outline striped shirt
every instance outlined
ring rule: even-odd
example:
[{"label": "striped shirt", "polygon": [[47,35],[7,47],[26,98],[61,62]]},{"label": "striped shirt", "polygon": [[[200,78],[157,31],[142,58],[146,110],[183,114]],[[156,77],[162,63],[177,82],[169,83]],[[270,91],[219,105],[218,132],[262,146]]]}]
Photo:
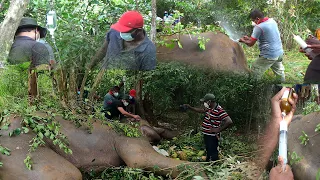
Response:
[{"label": "striped shirt", "polygon": [[202,133],[206,135],[215,136],[220,134],[218,133],[211,133],[210,130],[212,128],[216,128],[220,127],[221,124],[224,119],[229,116],[223,108],[218,104],[216,104],[216,106],[212,109],[206,109],[205,116],[202,123]]}]

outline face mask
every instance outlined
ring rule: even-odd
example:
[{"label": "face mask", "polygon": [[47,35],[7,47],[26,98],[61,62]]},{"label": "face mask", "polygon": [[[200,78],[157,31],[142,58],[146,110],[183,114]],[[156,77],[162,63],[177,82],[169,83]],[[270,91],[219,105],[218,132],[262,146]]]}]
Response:
[{"label": "face mask", "polygon": [[204,103],[205,108],[209,109],[209,104],[205,102]]},{"label": "face mask", "polygon": [[132,33],[121,33],[120,31],[120,35],[123,40],[128,41],[133,41],[134,39],[131,34]]},{"label": "face mask", "polygon": [[251,23],[252,26],[256,26],[256,24],[253,20]]},{"label": "face mask", "polygon": [[77,91],[78,95],[80,95],[80,91]]},{"label": "face mask", "polygon": [[114,92],[113,94],[116,98],[119,94],[118,92]]},{"label": "face mask", "polygon": [[130,101],[132,99],[134,98],[131,96],[129,96]]},{"label": "face mask", "polygon": [[129,104],[129,103],[125,101],[124,103],[123,101],[124,106],[128,106]]}]

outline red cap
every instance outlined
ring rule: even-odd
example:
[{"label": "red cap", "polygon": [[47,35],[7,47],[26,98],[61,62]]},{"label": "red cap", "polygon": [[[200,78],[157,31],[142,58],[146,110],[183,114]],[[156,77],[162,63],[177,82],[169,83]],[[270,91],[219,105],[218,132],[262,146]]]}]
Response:
[{"label": "red cap", "polygon": [[136,90],[135,89],[131,89],[129,92],[129,95],[133,97],[136,97]]},{"label": "red cap", "polygon": [[127,11],[121,16],[117,23],[113,24],[111,27],[111,28],[117,30],[115,31],[123,32],[127,32],[133,29],[140,28],[142,28],[144,24],[144,21],[142,15],[137,11]]}]

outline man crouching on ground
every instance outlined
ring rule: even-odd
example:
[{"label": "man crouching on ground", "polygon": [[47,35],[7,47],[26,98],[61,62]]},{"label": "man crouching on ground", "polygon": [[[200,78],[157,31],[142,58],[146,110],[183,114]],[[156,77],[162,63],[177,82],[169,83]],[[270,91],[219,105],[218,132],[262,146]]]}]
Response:
[{"label": "man crouching on ground", "polygon": [[206,148],[207,154],[206,162],[207,161],[214,161],[219,160],[218,151],[218,145],[220,132],[226,129],[233,123],[230,117],[229,116],[221,106],[216,102],[215,97],[213,94],[207,94],[199,101],[203,102],[204,108],[197,108],[193,107],[188,104],[183,105],[194,111],[201,113],[205,113],[205,115],[202,124],[202,132],[204,136],[204,140]]}]

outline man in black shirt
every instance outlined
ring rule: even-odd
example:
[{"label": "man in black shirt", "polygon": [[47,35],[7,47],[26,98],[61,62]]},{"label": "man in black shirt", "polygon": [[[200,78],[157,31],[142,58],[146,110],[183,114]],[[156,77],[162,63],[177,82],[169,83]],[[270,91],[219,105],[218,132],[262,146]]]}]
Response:
[{"label": "man in black shirt", "polygon": [[27,62],[31,62],[28,73],[29,73],[28,92],[32,99],[38,95],[37,82],[37,74],[34,69],[41,70],[47,70],[54,64],[54,60],[50,59],[50,53],[48,49],[44,43],[39,42],[40,38],[45,38],[47,30],[37,24],[35,19],[27,17],[23,17],[21,21],[15,34],[15,38],[8,57],[8,62],[11,64],[19,64]]},{"label": "man in black shirt", "polygon": [[[304,78],[304,82],[306,83],[319,84],[320,82],[320,42],[318,39],[314,38],[308,38],[306,42],[308,44],[308,48],[312,48],[312,52],[306,54],[306,55],[311,61],[306,71]],[[300,48],[300,52],[301,52],[305,53],[305,51]]]}]

